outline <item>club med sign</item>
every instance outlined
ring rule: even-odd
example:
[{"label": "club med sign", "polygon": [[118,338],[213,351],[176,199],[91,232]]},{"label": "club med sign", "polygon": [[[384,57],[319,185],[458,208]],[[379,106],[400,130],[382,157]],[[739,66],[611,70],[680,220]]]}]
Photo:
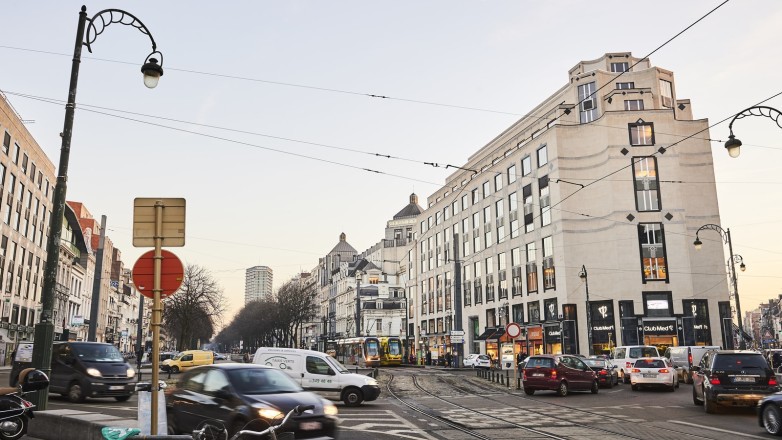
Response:
[{"label": "club med sign", "polygon": [[660,323],[648,324],[644,324],[643,328],[644,334],[656,335],[662,335],[671,334],[675,333],[676,326],[674,322],[658,322]]}]

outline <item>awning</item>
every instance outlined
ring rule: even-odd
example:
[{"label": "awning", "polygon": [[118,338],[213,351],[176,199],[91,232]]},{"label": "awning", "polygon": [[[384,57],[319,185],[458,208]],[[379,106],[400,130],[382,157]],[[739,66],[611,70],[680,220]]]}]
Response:
[{"label": "awning", "polygon": [[499,340],[505,333],[505,328],[503,327],[499,327],[494,329],[494,333],[488,337],[487,336],[487,340]]},{"label": "awning", "polygon": [[496,329],[494,328],[486,328],[484,332],[475,339],[476,340],[485,340],[487,339],[494,334]]}]

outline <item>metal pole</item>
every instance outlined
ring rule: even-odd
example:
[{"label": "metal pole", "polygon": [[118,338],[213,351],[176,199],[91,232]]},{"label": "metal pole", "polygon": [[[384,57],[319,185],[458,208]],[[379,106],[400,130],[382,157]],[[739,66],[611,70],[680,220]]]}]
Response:
[{"label": "metal pole", "polygon": [[102,283],[104,250],[105,246],[106,227],[107,219],[105,215],[101,215],[101,221],[99,243],[96,255],[96,261],[90,309],[90,325],[88,328],[88,341],[97,342],[97,329],[99,321],[100,296]]},{"label": "metal pole", "polygon": [[739,295],[737,283],[737,277],[735,265],[735,261],[733,257],[732,242],[729,227],[726,231],[727,241],[728,242],[731,265],[732,273],[732,279],[735,299],[739,332],[739,349],[744,350],[746,347],[744,338],[743,319],[741,312]]},{"label": "metal pole", "polygon": [[586,302],[586,310],[587,324],[588,352],[591,356],[593,353],[593,334],[591,314],[591,309],[589,297],[588,282],[588,275],[586,269],[584,265],[582,265],[582,271],[584,275],[585,284]]},{"label": "metal pole", "polygon": [[356,337],[361,337],[361,313],[360,290],[360,271],[356,270],[355,277],[356,275],[356,314],[355,312],[356,320]]},{"label": "metal pole", "polygon": [[137,322],[137,336],[136,345],[135,349],[137,358],[138,378],[139,382],[141,379],[141,371],[142,359],[144,350],[142,349],[143,327],[144,298],[144,297],[139,291],[139,310]]},{"label": "metal pole", "polygon": [[[35,341],[33,353],[33,366],[49,375],[51,371],[51,360],[54,331],[54,325],[52,321],[56,281],[59,258],[59,250],[66,199],[67,181],[67,175],[78,79],[82,44],[84,37],[86,18],[86,7],[82,6],[78,21],[68,96],[66,109],[57,179],[54,191],[47,244],[47,257],[44,273],[41,299],[42,305],[40,320],[35,329]],[[46,410],[48,401],[48,387],[30,396],[38,410]]]},{"label": "metal pole", "polygon": [[161,295],[162,290],[161,286],[162,256],[162,244],[163,202],[158,200],[155,204],[155,228],[154,241],[155,245],[154,252],[154,271],[153,292],[152,325],[153,336],[152,347],[152,369],[151,392],[151,428],[150,433],[156,436],[158,425],[158,396],[159,388],[158,384],[159,376],[159,339],[160,331],[162,306]]}]

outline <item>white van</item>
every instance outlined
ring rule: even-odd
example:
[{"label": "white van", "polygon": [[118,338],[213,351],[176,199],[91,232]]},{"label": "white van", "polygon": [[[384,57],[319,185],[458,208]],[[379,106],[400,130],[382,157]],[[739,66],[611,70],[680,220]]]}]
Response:
[{"label": "white van", "polygon": [[341,400],[348,406],[358,406],[364,401],[373,401],[380,395],[380,388],[376,380],[369,376],[351,373],[341,364],[337,360],[325,353],[310,350],[287,348],[261,347],[256,352],[253,359],[253,363],[279,368],[297,382],[304,390],[317,392],[333,400]]},{"label": "white van", "polygon": [[693,365],[698,365],[706,351],[720,350],[720,346],[675,346],[666,348],[663,356],[669,359],[677,369],[677,373],[681,382],[688,384],[692,383],[691,369]]},{"label": "white van", "polygon": [[612,349],[611,359],[613,360],[613,364],[619,369],[619,375],[625,384],[630,383],[630,372],[637,359],[649,357],[660,357],[660,355],[657,348],[653,346],[637,345],[633,346],[620,346]]}]

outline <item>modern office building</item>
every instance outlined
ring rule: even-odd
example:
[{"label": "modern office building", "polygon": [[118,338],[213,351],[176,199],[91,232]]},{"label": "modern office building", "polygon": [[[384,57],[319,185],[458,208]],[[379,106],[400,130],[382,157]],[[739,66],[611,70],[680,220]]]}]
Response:
[{"label": "modern office building", "polygon": [[513,349],[530,353],[603,353],[618,345],[733,345],[734,330],[722,238],[718,231],[700,230],[703,249],[697,252],[692,243],[700,226],[720,223],[707,119],[694,119],[690,101],[677,96],[673,73],[626,53],[609,53],[595,60],[578,62],[569,72],[564,86],[473,154],[427,201],[427,208],[418,218],[416,244],[408,256],[413,263],[407,295],[415,300],[418,353],[490,353],[496,358],[502,342],[511,342],[504,330],[508,322],[517,322],[524,328]]},{"label": "modern office building", "polygon": [[273,278],[273,274],[272,269],[266,266],[255,266],[250,268],[246,269],[245,294],[245,304],[257,300],[270,296],[272,294]]}]

